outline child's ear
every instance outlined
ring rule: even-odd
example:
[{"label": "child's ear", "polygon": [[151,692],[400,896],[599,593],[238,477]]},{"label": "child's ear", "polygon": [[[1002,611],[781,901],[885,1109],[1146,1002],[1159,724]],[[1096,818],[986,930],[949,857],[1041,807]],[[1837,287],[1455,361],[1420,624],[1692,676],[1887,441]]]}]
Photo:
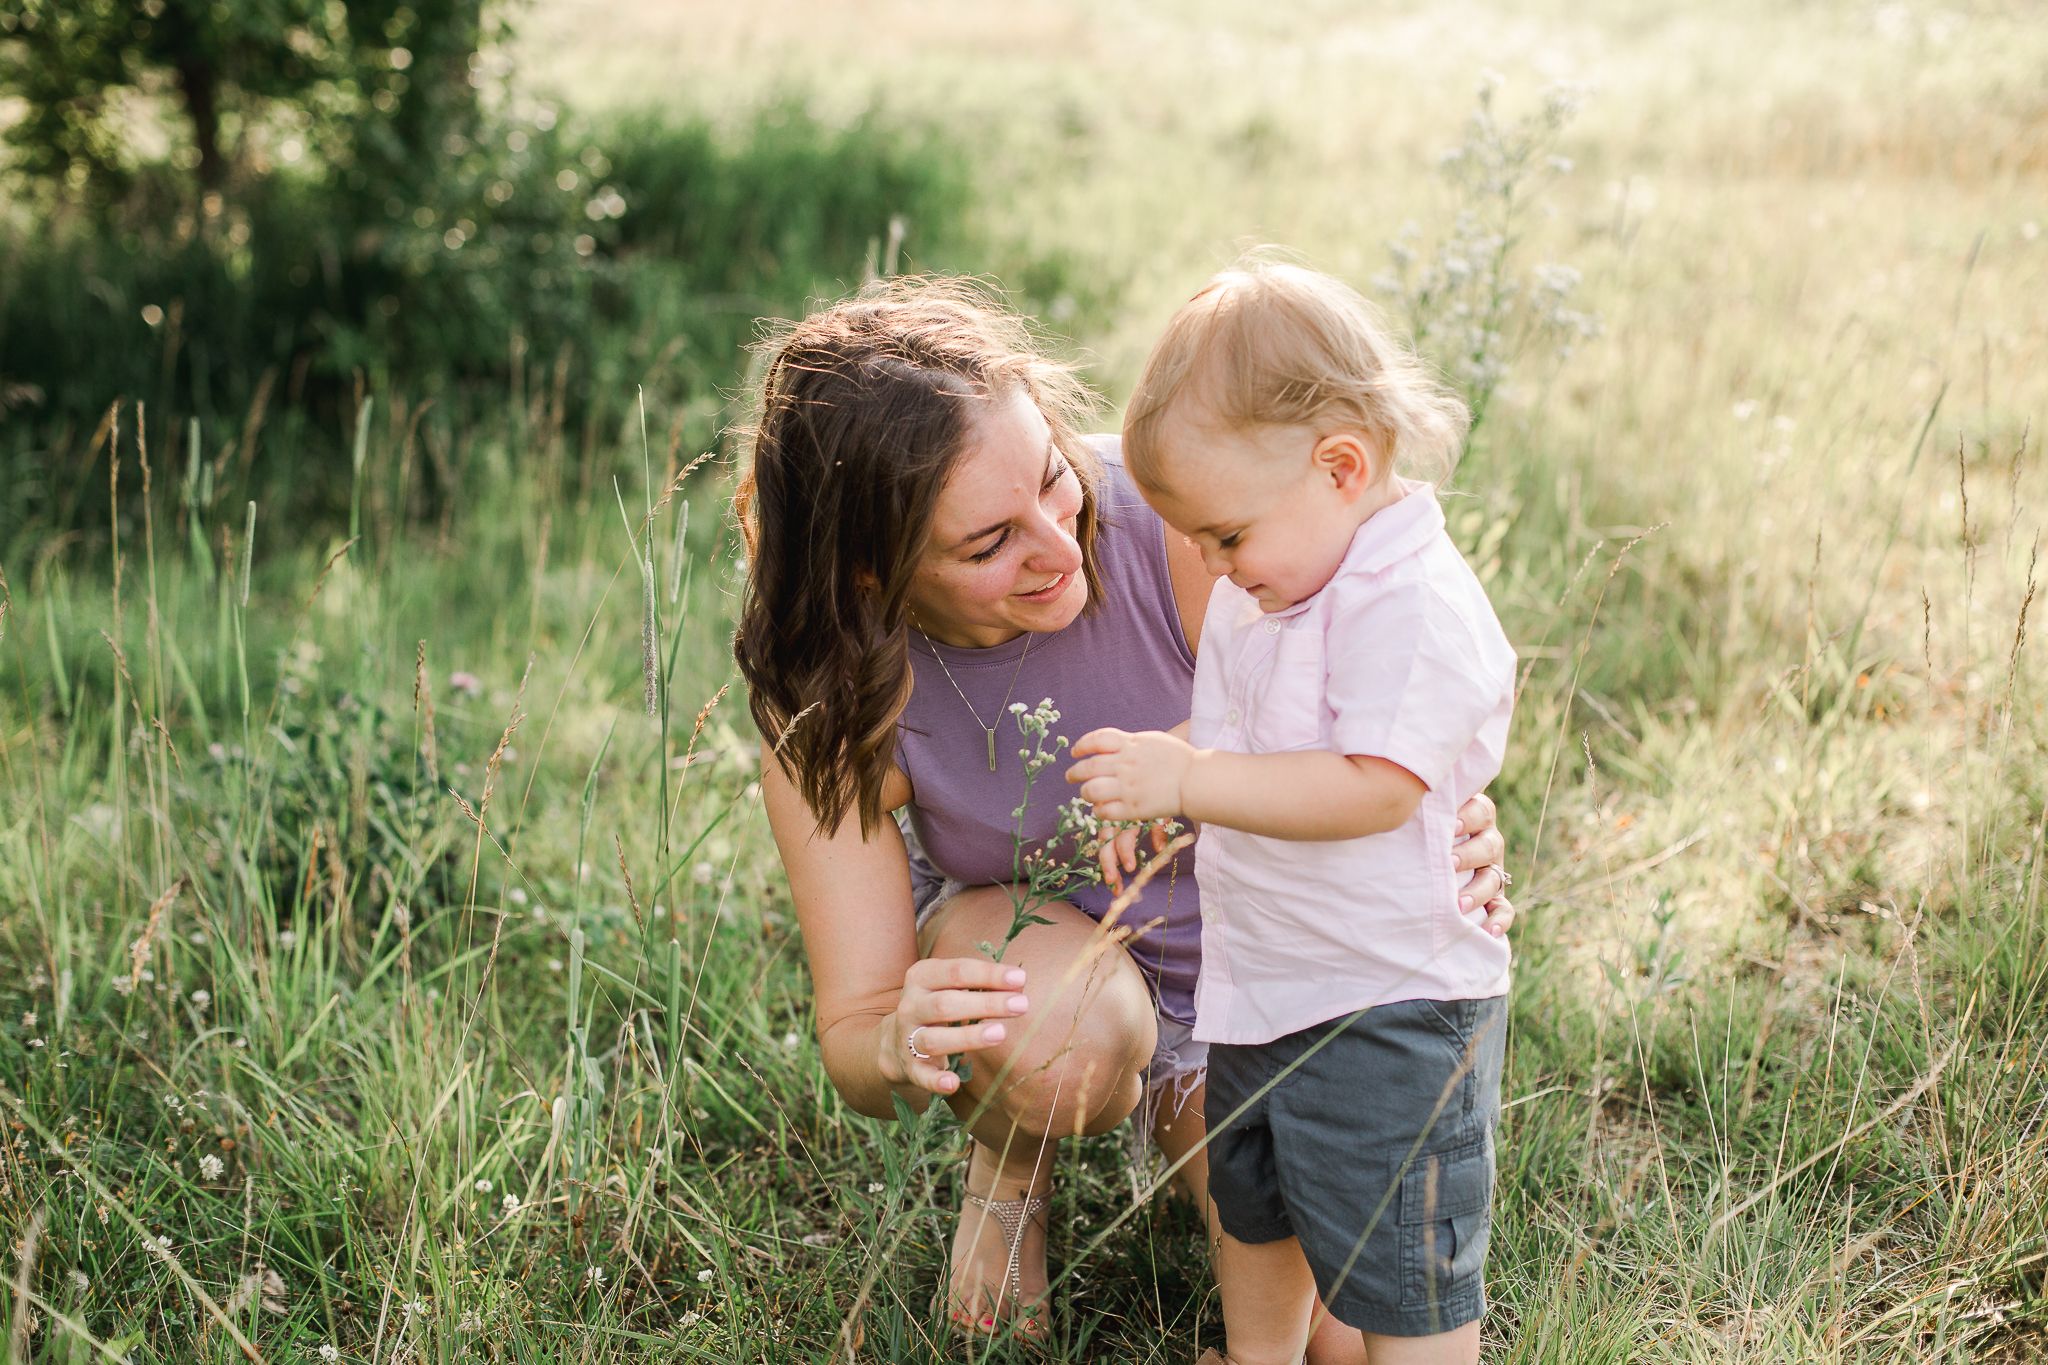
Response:
[{"label": "child's ear", "polygon": [[1320,439],[1312,452],[1312,462],[1319,475],[1329,478],[1336,489],[1348,502],[1360,496],[1379,483],[1383,471],[1383,463],[1375,444],[1355,432],[1337,432]]}]

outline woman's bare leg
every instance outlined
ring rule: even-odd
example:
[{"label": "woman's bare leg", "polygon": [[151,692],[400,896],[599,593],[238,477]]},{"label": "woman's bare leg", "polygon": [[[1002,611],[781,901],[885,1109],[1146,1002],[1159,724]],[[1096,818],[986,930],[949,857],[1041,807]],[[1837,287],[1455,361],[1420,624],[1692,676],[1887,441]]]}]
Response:
[{"label": "woman's bare leg", "polygon": [[[1156,1044],[1156,1015],[1142,976],[1122,947],[1106,945],[1097,925],[1073,906],[1060,901],[1037,911],[1051,924],[1030,927],[1013,943],[1003,959],[1026,969],[1030,1010],[1008,1025],[1009,1040],[974,1057],[973,1076],[947,1101],[976,1138],[966,1184],[973,1193],[995,1202],[1046,1193],[1055,1161],[1052,1147],[1060,1137],[1106,1132],[1127,1117],[1142,1096],[1143,1070]],[[967,1207],[960,1218],[952,1254],[952,1313],[955,1320],[989,1330],[1011,1310],[1005,1305],[1008,1256],[1001,1227],[978,1208]],[[925,956],[977,956],[981,942],[1000,943],[1012,919],[1012,901],[1002,887],[966,890],[939,909],[919,935]],[[1022,1242],[1019,1269],[1026,1304],[1040,1296],[1047,1285],[1044,1220],[1031,1223]]]},{"label": "woman's bare leg", "polygon": [[[1207,1196],[1208,1167],[1203,1139],[1206,1135],[1205,1086],[1196,1086],[1177,1110],[1170,1094],[1161,1101],[1153,1136],[1170,1163],[1188,1154],[1188,1159],[1174,1178],[1181,1192],[1190,1196],[1205,1210],[1211,1249],[1218,1247],[1222,1234],[1213,1203]],[[1365,1365],[1368,1359],[1363,1334],[1332,1317],[1315,1302],[1314,1329],[1306,1347],[1306,1365]]]}]

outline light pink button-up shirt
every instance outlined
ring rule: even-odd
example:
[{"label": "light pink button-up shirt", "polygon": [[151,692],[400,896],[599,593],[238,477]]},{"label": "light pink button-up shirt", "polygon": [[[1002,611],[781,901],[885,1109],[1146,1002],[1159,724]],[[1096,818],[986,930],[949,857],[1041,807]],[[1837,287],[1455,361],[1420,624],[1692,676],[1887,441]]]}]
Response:
[{"label": "light pink button-up shirt", "polygon": [[1196,746],[1256,754],[1313,749],[1384,758],[1409,770],[1429,788],[1416,814],[1397,830],[1350,840],[1293,842],[1207,825],[1196,844],[1204,922],[1195,1037],[1207,1042],[1258,1044],[1372,1006],[1406,1000],[1489,998],[1508,989],[1508,944],[1480,929],[1484,911],[1460,913],[1452,853],[1459,805],[1483,789],[1501,768],[1514,690],[1515,658],[1481,585],[1447,535],[1442,511],[1429,485],[1402,481],[1407,494],[1360,526],[1336,574],[1318,593],[1279,613],[1263,614],[1252,596],[1223,578],[1215,584],[1201,639],[1189,735]]}]

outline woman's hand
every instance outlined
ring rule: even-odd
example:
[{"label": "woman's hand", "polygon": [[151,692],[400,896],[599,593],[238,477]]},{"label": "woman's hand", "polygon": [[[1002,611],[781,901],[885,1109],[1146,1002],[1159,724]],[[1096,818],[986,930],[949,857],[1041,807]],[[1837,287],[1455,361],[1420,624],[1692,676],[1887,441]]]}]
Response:
[{"label": "woman's hand", "polygon": [[1029,1000],[1021,991],[1027,977],[1024,969],[978,958],[921,959],[906,969],[903,988],[890,1026],[877,1030],[879,1072],[892,1085],[909,1084],[941,1096],[958,1091],[961,1078],[945,1067],[948,1055],[972,1052],[1001,1043],[1008,1034],[1003,1020],[1024,1014]]},{"label": "woman's hand", "polygon": [[1517,914],[1512,903],[1505,897],[1506,875],[1504,867],[1505,841],[1496,824],[1496,807],[1484,793],[1472,797],[1459,810],[1458,832],[1469,837],[1453,847],[1454,865],[1461,872],[1470,874],[1460,891],[1459,909],[1469,912],[1483,907],[1487,914],[1482,926],[1495,937],[1503,935]]}]

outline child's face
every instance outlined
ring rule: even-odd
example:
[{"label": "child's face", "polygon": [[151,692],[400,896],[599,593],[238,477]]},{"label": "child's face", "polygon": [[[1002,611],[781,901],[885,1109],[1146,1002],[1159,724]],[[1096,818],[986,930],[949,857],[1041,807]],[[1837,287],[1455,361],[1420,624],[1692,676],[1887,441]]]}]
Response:
[{"label": "child's face", "polygon": [[1226,429],[1181,406],[1168,413],[1159,434],[1167,456],[1166,487],[1142,490],[1159,515],[1200,549],[1207,567],[1252,594],[1266,613],[1281,611],[1319,591],[1337,571],[1359,524],[1399,493],[1392,480],[1374,478],[1380,464],[1362,436],[1339,434],[1320,436],[1308,427],[1274,425],[1241,430]]}]

